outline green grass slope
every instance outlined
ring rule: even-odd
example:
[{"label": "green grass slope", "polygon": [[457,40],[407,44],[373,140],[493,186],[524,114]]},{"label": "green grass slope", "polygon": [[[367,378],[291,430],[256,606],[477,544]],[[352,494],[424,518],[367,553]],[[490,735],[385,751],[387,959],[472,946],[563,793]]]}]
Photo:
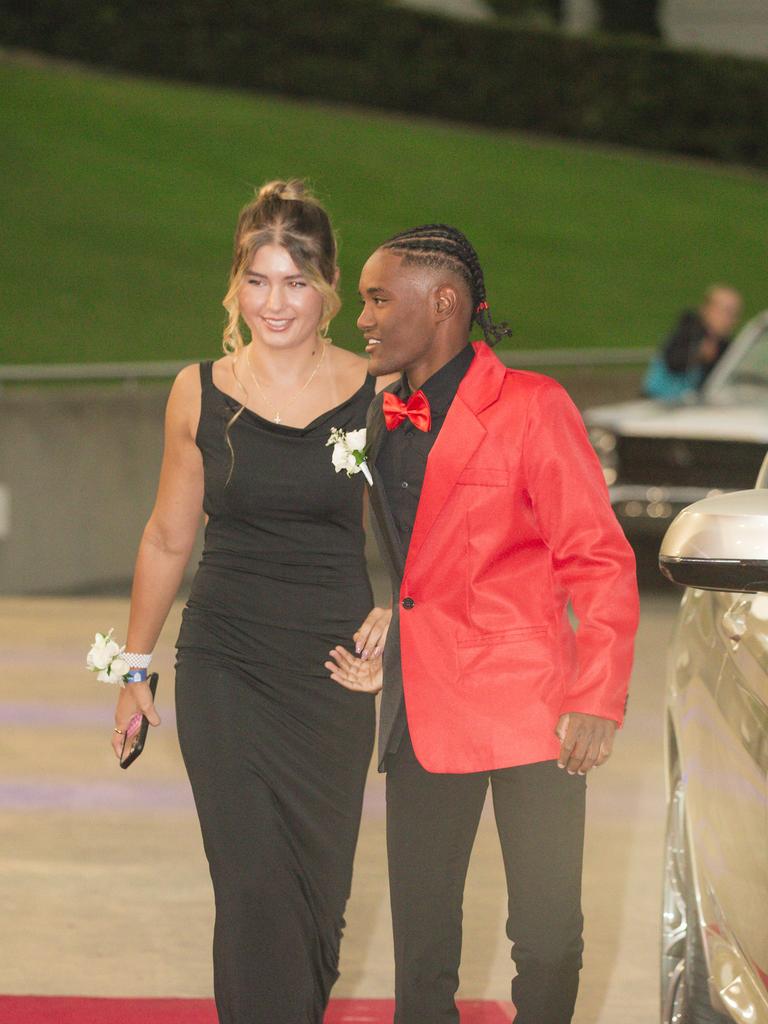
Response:
[{"label": "green grass slope", "polygon": [[4,243],[0,249],[0,363],[198,358],[218,352],[232,231],[238,210],[261,181],[280,176],[307,176],[327,203],[340,235],[344,308],[331,332],[338,344],[358,345],[356,282],[361,263],[376,244],[401,228],[438,220],[458,224],[474,242],[485,265],[493,314],[510,319],[518,347],[654,344],[682,305],[695,302],[706,284],[723,278],[744,289],[749,313],[768,305],[764,252],[768,218],[764,179],[733,171],[381,115],[373,112],[340,110],[266,97],[7,62],[0,64],[0,190]]}]

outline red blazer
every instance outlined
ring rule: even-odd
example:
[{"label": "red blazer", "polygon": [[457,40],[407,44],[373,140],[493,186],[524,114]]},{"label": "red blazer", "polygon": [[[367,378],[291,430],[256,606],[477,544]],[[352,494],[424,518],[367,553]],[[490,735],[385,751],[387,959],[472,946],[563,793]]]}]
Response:
[{"label": "red blazer", "polygon": [[[612,511],[603,475],[580,415],[562,386],[544,375],[505,368],[485,343],[475,342],[476,356],[459,388],[429,457],[400,592],[400,631],[404,697],[414,751],[423,767],[438,774],[483,771],[556,758],[561,745],[553,730],[564,712],[585,712],[622,722],[638,621],[638,597],[633,553]],[[569,598],[579,624],[575,631],[566,612]]]}]

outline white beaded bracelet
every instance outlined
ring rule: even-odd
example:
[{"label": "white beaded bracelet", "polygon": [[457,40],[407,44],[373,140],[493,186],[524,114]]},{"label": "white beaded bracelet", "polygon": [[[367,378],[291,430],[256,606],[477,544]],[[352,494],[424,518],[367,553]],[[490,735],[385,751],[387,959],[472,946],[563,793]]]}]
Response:
[{"label": "white beaded bracelet", "polygon": [[123,652],[122,656],[123,658],[131,668],[146,669],[149,667],[152,659],[152,654],[147,654]]}]

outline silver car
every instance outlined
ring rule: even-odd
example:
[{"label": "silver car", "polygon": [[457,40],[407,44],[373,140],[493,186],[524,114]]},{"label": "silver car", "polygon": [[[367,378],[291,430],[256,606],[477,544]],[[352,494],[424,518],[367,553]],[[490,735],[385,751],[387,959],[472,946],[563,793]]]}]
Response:
[{"label": "silver car", "polygon": [[709,497],[684,510],[669,527],[661,547],[660,564],[665,575],[686,587],[670,653],[667,703],[666,756],[669,800],[662,919],[662,1021],[666,1024],[768,1024],[768,460],[766,456],[755,489]]}]

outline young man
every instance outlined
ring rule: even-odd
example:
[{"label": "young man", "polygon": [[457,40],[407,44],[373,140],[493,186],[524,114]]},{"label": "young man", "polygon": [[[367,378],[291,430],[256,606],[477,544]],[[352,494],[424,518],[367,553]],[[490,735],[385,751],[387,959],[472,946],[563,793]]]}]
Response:
[{"label": "young man", "polygon": [[[609,758],[615,730],[623,718],[638,609],[633,555],[613,515],[600,468],[577,411],[561,386],[546,376],[506,369],[489,348],[506,330],[492,322],[477,254],[459,230],[431,224],[398,235],[375,251],[363,268],[360,285],[364,307],[359,319],[374,376],[402,371],[402,379],[377,396],[368,415],[368,455],[374,525],[394,586],[394,616],[385,650],[379,745],[381,770],[387,773],[387,832],[396,968],[396,1024],[433,1024],[459,1021],[454,997],[458,984],[463,889],[471,849],[489,782],[503,852],[509,896],[508,932],[518,972],[511,989],[519,1024],[566,1024],[572,1019],[582,952],[581,876],[586,772]],[[368,687],[366,665],[337,648],[333,679],[352,688]],[[467,343],[472,321],[482,327],[486,342]],[[566,613],[569,599],[580,624],[575,632]]]}]

